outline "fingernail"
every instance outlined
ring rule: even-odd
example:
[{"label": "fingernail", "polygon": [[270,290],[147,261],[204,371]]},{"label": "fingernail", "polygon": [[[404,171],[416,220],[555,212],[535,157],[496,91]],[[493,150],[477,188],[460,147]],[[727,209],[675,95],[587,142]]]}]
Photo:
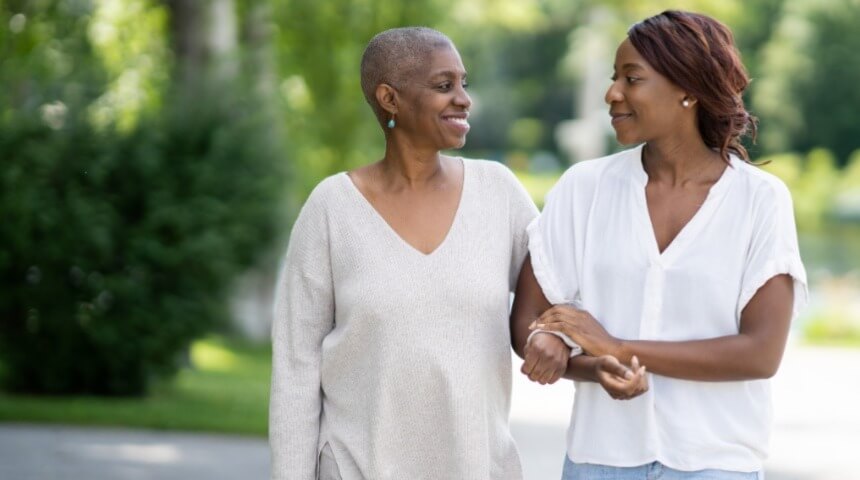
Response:
[{"label": "fingernail", "polygon": [[629,380],[633,378],[634,376],[633,372],[629,370],[627,370],[624,375],[625,379]]},{"label": "fingernail", "polygon": [[534,321],[529,325],[529,329],[533,329],[535,326],[537,321],[536,320]]}]

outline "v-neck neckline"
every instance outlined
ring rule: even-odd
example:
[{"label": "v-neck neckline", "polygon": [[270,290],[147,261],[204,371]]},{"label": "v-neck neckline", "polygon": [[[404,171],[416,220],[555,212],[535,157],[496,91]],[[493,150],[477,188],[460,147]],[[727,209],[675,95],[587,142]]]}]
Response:
[{"label": "v-neck neckline", "polygon": [[730,154],[730,164],[726,167],[718,180],[711,186],[703,203],[670,242],[661,253],[653,223],[648,207],[646,189],[649,178],[642,161],[644,143],[631,156],[632,167],[634,182],[637,188],[636,197],[640,212],[638,216],[648,242],[649,255],[654,262],[663,265],[671,264],[696,237],[714,214],[729,188],[737,167],[737,160]]},{"label": "v-neck neckline", "polygon": [[462,165],[463,177],[463,182],[456,210],[450,224],[444,237],[439,244],[437,244],[433,250],[427,253],[419,249],[410,243],[397,232],[385,218],[372,204],[359,189],[347,172],[340,173],[344,181],[348,185],[348,189],[353,192],[356,199],[367,210],[369,215],[382,224],[382,229],[387,231],[389,236],[393,236],[396,243],[398,243],[408,250],[418,255],[423,258],[429,258],[433,257],[444,248],[454,234],[455,230],[459,223],[459,219],[464,208],[469,180],[468,163],[462,157],[457,157],[460,161]]}]

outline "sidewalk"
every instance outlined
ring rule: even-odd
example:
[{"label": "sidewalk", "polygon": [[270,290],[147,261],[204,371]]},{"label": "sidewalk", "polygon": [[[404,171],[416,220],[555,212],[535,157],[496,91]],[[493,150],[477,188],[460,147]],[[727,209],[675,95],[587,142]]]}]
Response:
[{"label": "sidewalk", "polygon": [[[265,480],[268,476],[268,449],[265,439],[118,429],[89,429],[69,427],[0,424],[0,480]],[[779,374],[773,380],[775,415],[770,458],[766,464],[767,480],[860,480],[860,350],[827,349],[790,346]],[[559,478],[564,454],[564,441],[573,389],[569,382],[548,386],[534,385],[518,372],[519,362],[515,361],[511,424],[523,461],[527,480],[554,480]]]}]

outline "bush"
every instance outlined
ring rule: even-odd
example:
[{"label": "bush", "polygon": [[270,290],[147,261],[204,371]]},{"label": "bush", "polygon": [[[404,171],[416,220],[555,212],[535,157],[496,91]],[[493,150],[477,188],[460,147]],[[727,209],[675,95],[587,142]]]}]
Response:
[{"label": "bush", "polygon": [[236,274],[254,262],[276,238],[284,173],[276,141],[259,132],[271,132],[262,115],[234,106],[170,114],[158,119],[143,119],[131,133],[101,132],[73,116],[62,126],[19,115],[0,124],[0,150],[4,165],[0,175],[0,208],[2,212],[0,258],[0,362],[5,364],[5,387],[11,390],[41,393],[144,394],[152,379],[175,372],[190,341],[219,324],[226,314],[225,291]]}]

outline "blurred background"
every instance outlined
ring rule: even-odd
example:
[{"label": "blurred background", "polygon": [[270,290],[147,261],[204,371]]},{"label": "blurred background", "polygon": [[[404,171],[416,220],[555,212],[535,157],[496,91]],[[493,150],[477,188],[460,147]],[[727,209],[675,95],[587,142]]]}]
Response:
[{"label": "blurred background", "polygon": [[[670,7],[711,14],[731,27],[753,81],[745,100],[760,122],[758,143],[748,145],[752,156],[785,181],[793,193],[802,253],[810,277],[811,303],[793,327],[788,363],[818,370],[784,384],[788,396],[816,384],[815,395],[776,420],[814,428],[821,420],[806,409],[826,410],[827,397],[860,399],[860,182],[860,29],[860,0],[676,0],[409,0],[0,0],[0,377],[0,426],[40,423],[266,435],[271,291],[291,224],[308,193],[325,176],[381,158],[383,135],[360,91],[358,70],[361,53],[373,34],[398,25],[428,25],[447,33],[458,47],[468,72],[474,107],[464,156],[497,160],[514,169],[537,203],[569,164],[618,150],[603,101],[617,46],[632,23]],[[560,438],[553,466],[559,468],[571,391],[529,395],[530,385],[516,384],[513,416],[522,446],[536,438]],[[814,464],[786,454],[781,478],[828,478]],[[852,408],[832,420],[842,431],[819,430],[823,438],[860,440],[843,429],[860,425]],[[537,465],[546,450],[524,446],[528,465]],[[547,432],[538,428],[547,411],[558,411]],[[830,372],[839,384],[821,381],[820,370]]]}]

